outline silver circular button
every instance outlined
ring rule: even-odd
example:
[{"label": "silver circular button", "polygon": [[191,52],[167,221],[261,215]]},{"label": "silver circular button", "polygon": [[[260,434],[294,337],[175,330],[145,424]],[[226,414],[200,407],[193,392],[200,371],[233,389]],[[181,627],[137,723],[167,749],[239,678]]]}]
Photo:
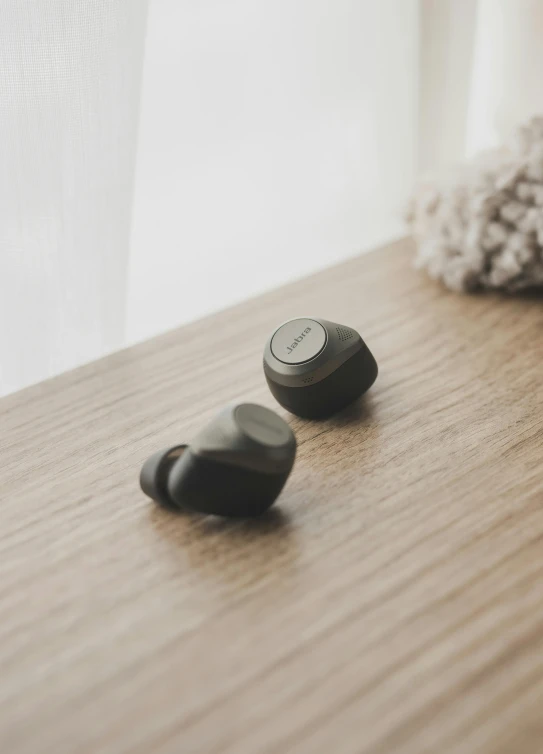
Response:
[{"label": "silver circular button", "polygon": [[325,346],[327,338],[325,328],[319,323],[306,317],[289,321],[280,327],[273,336],[271,342],[271,351],[275,358],[287,364],[299,364],[309,361],[319,354]]}]

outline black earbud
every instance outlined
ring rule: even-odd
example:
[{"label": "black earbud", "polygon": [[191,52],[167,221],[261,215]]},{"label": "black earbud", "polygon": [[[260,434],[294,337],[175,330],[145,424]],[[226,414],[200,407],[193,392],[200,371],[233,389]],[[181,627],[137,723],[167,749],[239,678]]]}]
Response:
[{"label": "black earbud", "polygon": [[218,414],[206,428],[199,433],[191,445],[180,445],[155,453],[143,465],[140,476],[140,485],[145,494],[168,507],[184,508],[207,514],[241,517],[260,515],[272,505],[283,488],[294,463],[296,452],[296,441],[293,431],[286,422],[271,410],[252,403],[240,403],[228,407]]},{"label": "black earbud", "polygon": [[378,367],[374,357],[360,335],[354,329],[322,319],[310,318],[297,318],[282,324],[269,339],[264,351],[264,371],[269,388],[276,399],[284,408],[301,417],[311,419],[324,418],[338,411],[359,397],[369,389],[377,377]]}]

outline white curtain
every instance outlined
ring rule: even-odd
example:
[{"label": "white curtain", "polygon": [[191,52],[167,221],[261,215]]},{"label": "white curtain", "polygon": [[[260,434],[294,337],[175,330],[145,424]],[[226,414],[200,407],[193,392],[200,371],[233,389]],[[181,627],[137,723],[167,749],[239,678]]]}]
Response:
[{"label": "white curtain", "polygon": [[502,144],[518,124],[536,114],[543,114],[543,2],[539,0],[421,0],[420,9],[421,36],[420,53],[419,171],[433,171],[485,149]]},{"label": "white curtain", "polygon": [[129,239],[147,0],[0,0],[0,393],[8,392],[96,357],[125,343]]},{"label": "white curtain", "polygon": [[473,53],[473,72],[471,80],[469,107],[467,115],[466,150],[469,155],[485,148],[497,146],[504,141],[518,124],[536,114],[543,115],[543,2],[539,0],[478,0]]},{"label": "white curtain", "polygon": [[515,122],[543,109],[542,2],[535,0],[222,0],[0,0],[0,393],[6,393],[350,255],[402,232],[401,214],[418,171],[438,168],[500,141]]}]

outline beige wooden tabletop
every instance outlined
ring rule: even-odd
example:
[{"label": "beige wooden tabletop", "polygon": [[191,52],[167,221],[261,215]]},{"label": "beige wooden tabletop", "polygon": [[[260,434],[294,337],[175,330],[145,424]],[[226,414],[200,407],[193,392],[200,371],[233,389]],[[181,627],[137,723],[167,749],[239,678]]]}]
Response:
[{"label": "beige wooden tabletop", "polygon": [[[543,298],[464,297],[449,293],[411,269],[412,246],[403,240],[0,401],[1,452],[0,595],[0,751],[4,754],[342,754],[406,752],[410,754],[529,754],[543,752]],[[234,399],[256,401],[278,410],[293,426],[299,441],[297,463],[276,507],[260,521],[236,522],[166,512],[148,501],[137,487],[140,464],[154,450],[187,440],[227,402]],[[261,365],[264,340],[281,321],[299,315],[322,316],[359,329],[381,365],[379,378],[364,401],[325,423],[302,421],[279,408],[266,387]]]}]

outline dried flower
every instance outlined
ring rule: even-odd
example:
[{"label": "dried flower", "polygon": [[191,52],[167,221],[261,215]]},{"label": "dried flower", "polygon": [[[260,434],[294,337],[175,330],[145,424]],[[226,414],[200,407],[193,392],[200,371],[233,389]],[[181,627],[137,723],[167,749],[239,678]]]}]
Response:
[{"label": "dried flower", "polygon": [[485,152],[450,175],[421,182],[413,199],[408,218],[418,245],[416,264],[451,289],[459,291],[472,291],[478,289],[499,289],[514,291],[543,285],[543,117],[536,117],[517,131],[509,148]]}]

